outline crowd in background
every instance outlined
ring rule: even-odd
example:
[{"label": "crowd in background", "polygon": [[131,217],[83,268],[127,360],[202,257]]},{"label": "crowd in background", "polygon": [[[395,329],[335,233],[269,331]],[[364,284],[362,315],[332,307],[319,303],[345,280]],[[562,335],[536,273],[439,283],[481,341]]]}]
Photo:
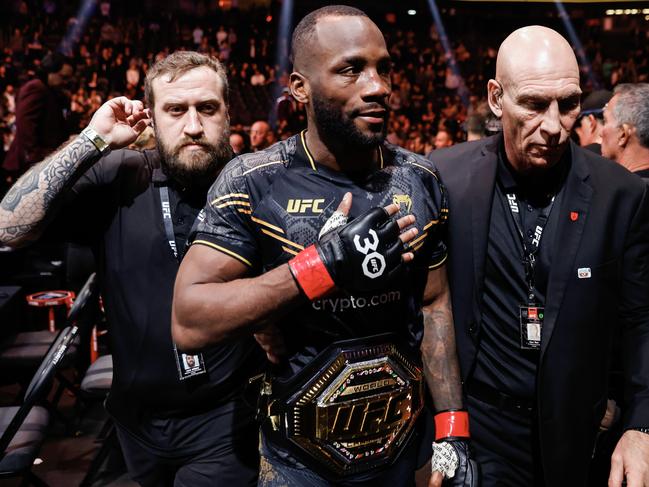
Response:
[{"label": "crowd in background", "polygon": [[[16,98],[19,86],[43,73],[41,61],[49,50],[61,51],[70,65],[58,87],[66,99],[65,118],[69,134],[77,133],[87,124],[95,110],[107,99],[121,95],[141,100],[146,72],[155,60],[177,49],[193,49],[219,58],[226,66],[231,87],[230,110],[233,131],[243,139],[243,150],[249,150],[250,127],[257,119],[270,122],[269,142],[288,137],[305,126],[305,112],[286,91],[289,66],[276,43],[277,23],[265,8],[247,12],[195,9],[192,13],[151,15],[140,7],[102,1],[96,2],[91,10],[85,12],[60,0],[16,1],[6,13],[11,21],[0,26],[0,130],[2,134],[0,163],[9,147],[15,131]],[[403,29],[397,24],[387,25],[384,31],[394,63],[393,86],[388,140],[421,154],[470,138],[470,131],[479,134],[497,129],[496,121],[491,120],[485,98],[486,81],[494,75],[498,38],[474,32],[454,32],[450,50],[446,51],[438,30],[429,23],[421,28]],[[585,23],[583,38],[589,39],[578,54],[584,54],[591,65],[582,65],[582,82],[585,94],[597,87],[611,88],[622,82],[649,81],[649,45],[642,33],[631,31],[623,43],[613,50],[604,48],[602,26]]]}]

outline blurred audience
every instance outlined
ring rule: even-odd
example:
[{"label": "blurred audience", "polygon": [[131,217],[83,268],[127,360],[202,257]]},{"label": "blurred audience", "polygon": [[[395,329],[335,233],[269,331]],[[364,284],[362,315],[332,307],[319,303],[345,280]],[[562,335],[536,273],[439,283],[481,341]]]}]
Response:
[{"label": "blurred audience", "polygon": [[631,171],[645,178],[649,178],[649,83],[639,83],[635,84],[621,84],[615,88],[613,96],[608,103],[604,111],[604,125],[602,131],[602,143],[601,147],[602,155],[617,162]]},{"label": "blurred audience", "polygon": [[253,152],[259,151],[264,149],[276,141],[268,137],[272,134],[270,126],[266,121],[258,120],[251,125],[250,132],[250,147]]},{"label": "blurred audience", "polygon": [[596,153],[601,154],[602,133],[604,108],[611,98],[613,94],[607,90],[596,90],[587,96],[582,103],[580,115],[575,124],[574,133],[578,137],[580,146],[588,149]]},{"label": "blurred audience", "polygon": [[[217,57],[227,66],[231,90],[230,113],[233,126],[240,127],[239,134],[251,138],[251,150],[257,150],[300,131],[306,124],[304,108],[295,101],[288,90],[288,68],[275,64],[277,26],[263,6],[249,11],[209,9],[188,3],[182,7],[183,15],[173,16],[153,8],[146,2],[130,5],[123,1],[102,2],[88,19],[77,17],[78,2],[47,1],[47,6],[35,0],[21,0],[4,7],[7,21],[0,28],[0,130],[3,138],[0,148],[0,164],[20,125],[16,115],[21,97],[19,87],[29,94],[28,83],[38,78],[43,69],[41,58],[49,50],[60,50],[74,73],[59,88],[65,95],[65,123],[58,121],[55,127],[74,133],[87,124],[95,110],[107,99],[119,95],[142,99],[145,74],[154,61],[178,49],[193,49]],[[392,78],[393,92],[390,102],[389,140],[422,154],[450,143],[477,139],[498,128],[498,124],[482,113],[485,103],[484,82],[494,74],[497,45],[501,40],[485,27],[479,34],[466,32],[456,26],[449,38],[453,40],[450,51],[446,51],[434,25],[423,28],[394,24],[385,30],[389,50],[394,62]],[[590,66],[581,68],[584,93],[594,92],[593,79],[612,90],[617,84],[649,81],[649,45],[630,31],[614,57],[602,46],[606,35],[600,24],[582,23],[578,28]],[[584,146],[595,142],[603,105],[600,100],[590,109],[587,96],[577,130]],[[17,175],[31,163],[15,163],[16,154],[4,165]],[[255,121],[263,121],[267,135],[260,138],[252,127]],[[47,138],[59,138],[48,132]]]}]

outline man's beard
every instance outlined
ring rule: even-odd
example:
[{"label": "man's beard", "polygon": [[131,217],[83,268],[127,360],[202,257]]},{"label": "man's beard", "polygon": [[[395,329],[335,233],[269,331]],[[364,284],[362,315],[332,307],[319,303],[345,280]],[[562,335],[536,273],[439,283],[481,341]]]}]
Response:
[{"label": "man's beard", "polygon": [[[346,116],[340,111],[331,106],[326,100],[317,94],[312,94],[312,100],[313,108],[319,133],[325,143],[331,143],[344,148],[355,148],[362,149],[374,147],[380,144],[385,140],[387,132],[387,117],[383,124],[381,131],[367,134],[362,132],[354,123],[354,117],[360,113],[352,112],[350,116]],[[382,104],[380,108],[386,108]]]},{"label": "man's beard", "polygon": [[[206,188],[211,185],[224,165],[232,159],[233,155],[226,130],[216,145],[208,142],[205,138],[195,139],[184,137],[172,150],[157,136],[156,141],[157,149],[160,155],[162,170],[167,176],[185,187],[192,188]],[[202,146],[203,150],[184,151],[183,147],[189,144],[197,144]]]}]

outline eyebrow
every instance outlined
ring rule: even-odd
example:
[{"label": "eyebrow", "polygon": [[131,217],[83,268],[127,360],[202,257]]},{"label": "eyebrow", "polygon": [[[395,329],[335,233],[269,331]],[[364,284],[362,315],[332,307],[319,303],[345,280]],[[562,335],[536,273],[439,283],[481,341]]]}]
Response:
[{"label": "eyebrow", "polygon": [[[345,57],[339,60],[337,64],[367,64],[368,58],[358,55],[350,55],[352,56]],[[392,63],[392,58],[388,55],[382,57],[377,60],[377,64],[386,63]]]},{"label": "eyebrow", "polygon": [[[175,100],[171,99],[173,100],[168,100],[162,103],[163,108],[166,108],[170,106],[187,106],[191,104],[187,101],[181,100]],[[220,106],[224,102],[216,98],[210,98],[203,100],[201,100],[195,103],[190,103],[193,105],[199,106],[211,103]]]},{"label": "eyebrow", "polygon": [[580,98],[581,94],[579,91],[576,90],[557,97],[552,96],[548,96],[538,93],[526,93],[520,94],[517,98],[518,102],[531,101],[542,101],[549,102],[555,99],[562,101],[568,100],[576,98]]}]

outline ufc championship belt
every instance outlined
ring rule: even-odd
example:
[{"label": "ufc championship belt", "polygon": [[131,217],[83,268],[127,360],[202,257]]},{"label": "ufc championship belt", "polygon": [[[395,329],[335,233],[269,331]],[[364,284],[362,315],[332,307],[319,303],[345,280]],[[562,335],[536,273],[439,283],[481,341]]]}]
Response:
[{"label": "ufc championship belt", "polygon": [[336,480],[391,464],[407,444],[415,423],[423,407],[423,388],[422,369],[407,355],[405,347],[397,345],[394,334],[336,342],[326,349],[287,383],[276,381],[266,384],[265,393],[269,394],[266,411],[268,418],[263,424],[264,435],[275,444],[287,450],[306,466],[329,480]]}]

